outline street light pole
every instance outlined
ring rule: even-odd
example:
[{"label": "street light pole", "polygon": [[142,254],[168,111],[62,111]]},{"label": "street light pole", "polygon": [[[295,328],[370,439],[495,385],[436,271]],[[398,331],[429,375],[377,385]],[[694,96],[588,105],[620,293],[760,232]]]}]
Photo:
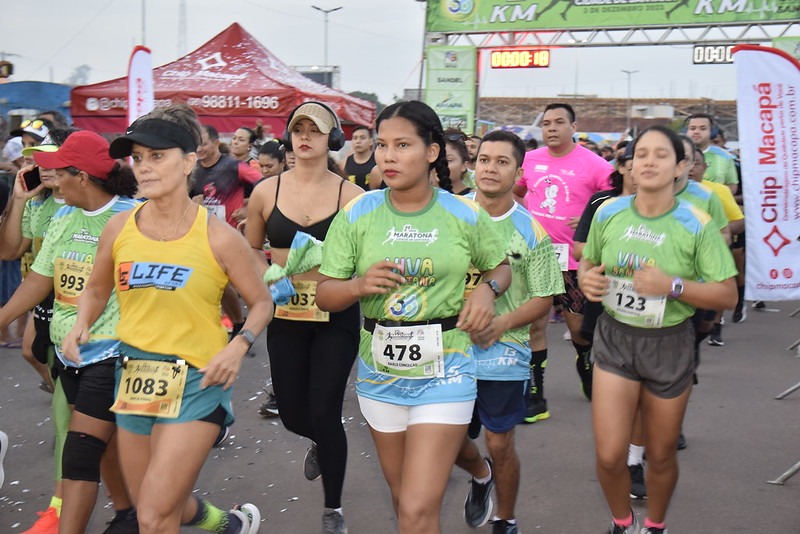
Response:
[{"label": "street light pole", "polygon": [[328,14],[340,10],[342,6],[329,9],[324,9],[319,7],[315,5],[311,5],[312,8],[321,12],[324,14],[324,66],[328,68]]},{"label": "street light pole", "polygon": [[621,69],[621,71],[627,75],[627,99],[626,122],[626,131],[629,136],[631,132],[631,79],[632,75],[640,71],[637,70],[627,70]]}]

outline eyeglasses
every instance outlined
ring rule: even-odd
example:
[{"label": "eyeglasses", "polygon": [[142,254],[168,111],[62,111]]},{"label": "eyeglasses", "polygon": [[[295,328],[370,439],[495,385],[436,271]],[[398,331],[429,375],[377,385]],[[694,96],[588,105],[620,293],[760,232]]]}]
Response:
[{"label": "eyeglasses", "polygon": [[23,129],[30,127],[33,129],[37,130],[41,129],[44,125],[44,121],[40,119],[30,120],[31,119],[23,121],[20,125],[20,128]]}]

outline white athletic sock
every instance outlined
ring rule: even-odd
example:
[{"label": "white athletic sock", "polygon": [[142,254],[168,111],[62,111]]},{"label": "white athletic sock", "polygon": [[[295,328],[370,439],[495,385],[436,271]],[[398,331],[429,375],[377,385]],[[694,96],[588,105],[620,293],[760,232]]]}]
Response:
[{"label": "white athletic sock", "polygon": [[[512,525],[516,524],[516,519],[505,519],[506,522]],[[496,515],[493,516],[493,521],[498,521],[503,519]]]},{"label": "white athletic sock", "polygon": [[481,484],[485,484],[489,482],[491,480],[492,476],[492,469],[490,463],[486,460],[486,465],[489,471],[489,474],[485,477],[481,478],[477,478],[473,477],[473,478],[477,483]]},{"label": "white athletic sock", "polygon": [[643,463],[643,459],[645,448],[646,447],[630,444],[629,449],[627,464],[629,466],[635,465],[639,465]]}]

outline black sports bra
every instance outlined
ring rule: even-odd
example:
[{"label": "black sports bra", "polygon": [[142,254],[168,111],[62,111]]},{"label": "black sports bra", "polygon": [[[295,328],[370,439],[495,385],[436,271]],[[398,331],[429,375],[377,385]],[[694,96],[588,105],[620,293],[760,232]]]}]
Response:
[{"label": "black sports bra", "polygon": [[340,209],[341,195],[344,179],[340,184],[336,211],[326,218],[308,226],[303,226],[285,216],[278,207],[278,197],[280,186],[281,174],[277,179],[275,202],[274,207],[266,222],[266,231],[271,247],[275,248],[286,249],[290,248],[295,235],[299,231],[305,232],[322,241],[324,240],[331,223]]}]

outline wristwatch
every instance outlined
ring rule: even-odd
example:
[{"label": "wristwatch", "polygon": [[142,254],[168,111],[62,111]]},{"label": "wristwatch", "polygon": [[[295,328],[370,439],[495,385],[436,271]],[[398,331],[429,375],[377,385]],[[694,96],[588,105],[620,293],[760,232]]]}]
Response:
[{"label": "wristwatch", "polygon": [[245,339],[248,344],[248,348],[252,346],[256,342],[256,337],[252,331],[248,329],[242,329],[237,335]]},{"label": "wristwatch", "polygon": [[684,282],[681,277],[677,277],[672,280],[671,290],[667,297],[671,300],[675,300],[679,298],[682,294],[684,290]]},{"label": "wristwatch", "polygon": [[484,283],[488,284],[491,289],[495,295],[496,298],[500,296],[503,293],[500,289],[499,285],[496,280],[492,279],[488,280],[487,279]]}]

